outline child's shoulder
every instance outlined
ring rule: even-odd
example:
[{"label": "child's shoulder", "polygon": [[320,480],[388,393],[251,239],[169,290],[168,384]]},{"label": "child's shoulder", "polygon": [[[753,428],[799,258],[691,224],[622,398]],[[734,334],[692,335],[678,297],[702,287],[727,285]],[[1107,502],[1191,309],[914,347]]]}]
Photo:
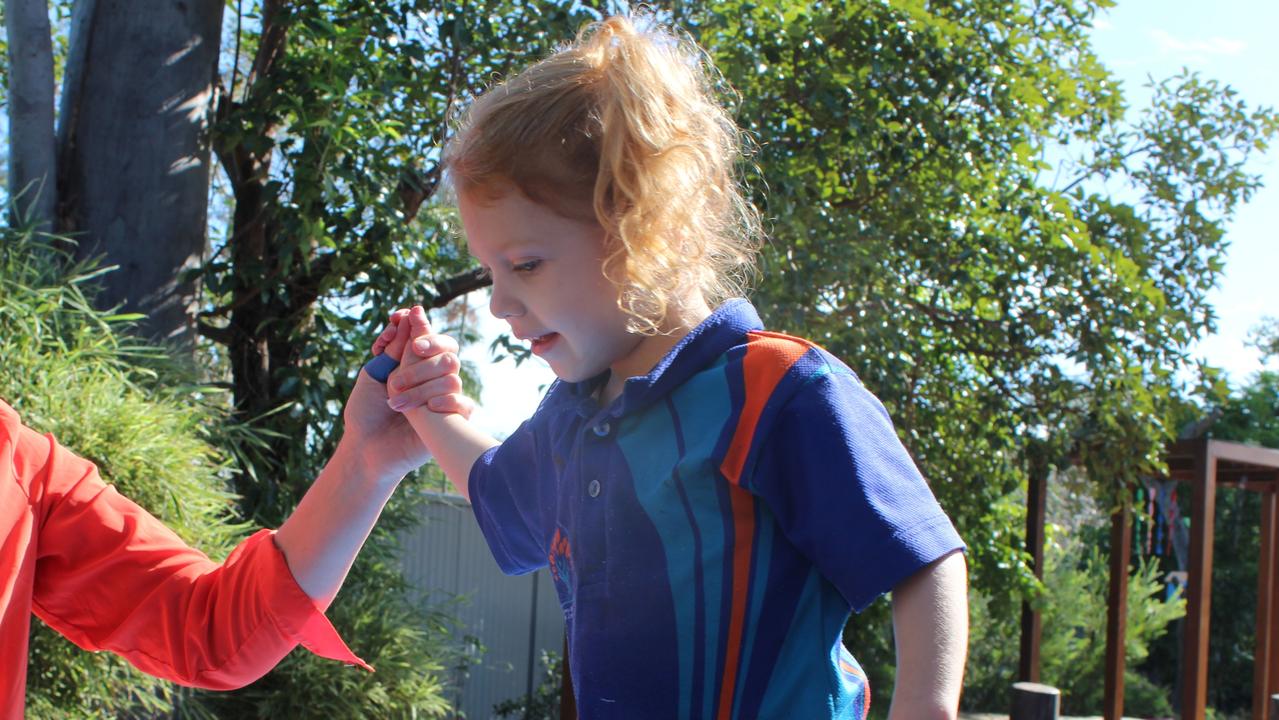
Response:
[{"label": "child's shoulder", "polygon": [[735,359],[740,366],[729,374],[740,378],[741,388],[734,396],[735,419],[732,425],[731,440],[725,451],[722,470],[732,482],[751,484],[756,460],[766,444],[791,449],[805,444],[797,439],[831,435],[831,429],[856,426],[856,418],[850,418],[848,409],[856,407],[867,392],[854,372],[841,360],[811,340],[782,333],[754,330],[745,333],[741,343],[730,353],[730,363]]},{"label": "child's shoulder", "polygon": [[767,391],[770,396],[789,387],[796,389],[813,380],[832,374],[847,375],[856,380],[856,375],[847,364],[818,344],[808,339],[783,333],[764,330],[753,330],[746,333],[738,351],[744,380],[748,391]]}]

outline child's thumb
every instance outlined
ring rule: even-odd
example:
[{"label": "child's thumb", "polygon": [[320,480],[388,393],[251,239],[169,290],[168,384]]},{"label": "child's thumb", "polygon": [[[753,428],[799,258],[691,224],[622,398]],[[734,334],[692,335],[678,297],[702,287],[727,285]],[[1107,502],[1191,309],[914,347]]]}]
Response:
[{"label": "child's thumb", "polygon": [[[406,343],[430,336],[430,329],[425,310],[420,306],[414,306],[409,312],[405,321],[401,322],[401,332],[397,334],[396,341],[402,340]],[[403,362],[413,362],[413,357],[418,353],[410,352],[403,356]],[[402,332],[405,328],[408,332]]]}]

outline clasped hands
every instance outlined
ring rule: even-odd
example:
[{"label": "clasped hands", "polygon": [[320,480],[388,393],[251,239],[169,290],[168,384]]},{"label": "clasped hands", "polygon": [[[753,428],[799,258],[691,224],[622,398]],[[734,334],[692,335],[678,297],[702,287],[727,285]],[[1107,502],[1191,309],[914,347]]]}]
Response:
[{"label": "clasped hands", "polygon": [[450,336],[431,332],[424,309],[419,305],[407,310],[403,309],[393,312],[386,327],[376,339],[372,348],[372,355],[385,355],[400,364],[390,374],[386,382],[387,404],[393,411],[400,412],[423,406],[440,413],[456,413],[469,418],[475,407],[474,401],[462,394],[457,341]]}]

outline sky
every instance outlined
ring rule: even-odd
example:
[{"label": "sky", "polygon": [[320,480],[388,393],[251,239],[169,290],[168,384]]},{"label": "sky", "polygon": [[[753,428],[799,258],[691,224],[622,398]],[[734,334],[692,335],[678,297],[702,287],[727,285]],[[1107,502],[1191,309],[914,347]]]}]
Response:
[{"label": "sky", "polygon": [[[1149,75],[1157,80],[1168,78],[1187,68],[1235,88],[1251,106],[1279,107],[1279,46],[1273,35],[1279,24],[1279,2],[1273,0],[1121,0],[1095,22],[1094,47],[1103,62],[1122,83],[1130,108],[1140,107],[1150,95],[1143,87]],[[1260,353],[1246,344],[1248,333],[1265,316],[1279,316],[1279,192],[1279,144],[1252,164],[1251,171],[1262,175],[1263,186],[1227,227],[1228,251],[1223,281],[1209,299],[1218,315],[1218,331],[1198,345],[1196,354],[1223,369],[1234,386],[1242,383],[1262,367]]]},{"label": "sky", "polygon": [[[1145,106],[1150,92],[1143,87],[1152,76],[1157,81],[1174,76],[1185,68],[1234,87],[1251,106],[1279,107],[1279,43],[1272,37],[1279,26],[1279,0],[1122,0],[1098,17],[1093,34],[1095,51],[1122,84],[1130,109]],[[1279,184],[1279,144],[1253,163],[1250,171],[1261,174],[1264,186],[1227,226],[1228,251],[1223,280],[1210,297],[1218,317],[1218,331],[1197,345],[1195,355],[1222,369],[1236,387],[1261,368],[1260,352],[1246,345],[1247,334],[1267,315],[1279,316]],[[475,421],[491,434],[506,436],[534,411],[545,388],[554,377],[543,362],[533,357],[517,369],[511,360],[492,364],[488,349],[489,341],[506,328],[482,307],[477,314],[484,339],[465,348],[462,355],[481,369],[482,393]],[[476,292],[470,302],[486,303],[488,298]]]}]

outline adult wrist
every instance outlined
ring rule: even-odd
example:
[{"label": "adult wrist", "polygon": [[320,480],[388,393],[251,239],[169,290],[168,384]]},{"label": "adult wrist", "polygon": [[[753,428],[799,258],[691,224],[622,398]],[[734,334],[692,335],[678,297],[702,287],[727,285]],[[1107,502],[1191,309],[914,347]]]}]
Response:
[{"label": "adult wrist", "polygon": [[337,470],[347,482],[364,483],[377,487],[395,486],[399,484],[410,470],[388,463],[386,457],[366,450],[372,443],[361,442],[358,438],[344,435],[326,466],[326,470]]}]

